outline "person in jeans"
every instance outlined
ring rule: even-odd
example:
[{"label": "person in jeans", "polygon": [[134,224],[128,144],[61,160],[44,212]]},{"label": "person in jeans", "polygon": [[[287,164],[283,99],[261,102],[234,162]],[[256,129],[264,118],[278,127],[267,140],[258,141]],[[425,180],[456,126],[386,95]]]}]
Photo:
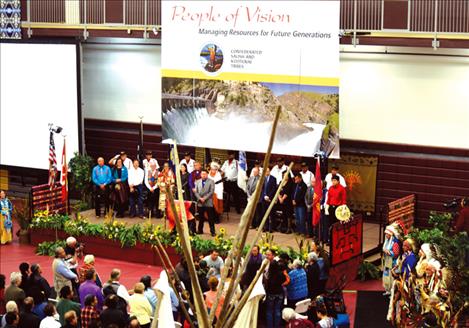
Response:
[{"label": "person in jeans", "polygon": [[274,258],[276,253],[272,250],[267,250],[265,255],[269,262],[268,269],[264,276],[264,285],[266,293],[266,314],[267,328],[281,327],[281,313],[284,300],[284,294],[283,285],[286,281],[286,277],[282,271],[280,266]]}]

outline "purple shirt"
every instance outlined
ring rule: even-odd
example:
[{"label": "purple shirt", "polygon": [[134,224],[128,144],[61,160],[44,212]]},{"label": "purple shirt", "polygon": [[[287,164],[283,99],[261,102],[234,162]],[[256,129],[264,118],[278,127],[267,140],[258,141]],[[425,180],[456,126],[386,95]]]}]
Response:
[{"label": "purple shirt", "polygon": [[79,288],[79,292],[81,307],[84,308],[85,299],[87,295],[91,294],[96,296],[98,302],[96,308],[97,310],[101,312],[103,307],[103,295],[101,289],[97,286],[95,282],[91,280],[87,280],[81,284]]}]

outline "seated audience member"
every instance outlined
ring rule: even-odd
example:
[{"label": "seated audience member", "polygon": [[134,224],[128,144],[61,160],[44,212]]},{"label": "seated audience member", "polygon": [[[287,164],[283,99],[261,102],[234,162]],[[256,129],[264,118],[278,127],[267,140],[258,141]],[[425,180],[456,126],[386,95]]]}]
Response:
[{"label": "seated audience member", "polygon": [[119,282],[119,281],[121,277],[121,271],[118,269],[113,269],[111,272],[110,278],[107,283],[103,286],[103,289],[111,287],[115,292],[113,293],[122,298],[127,302],[128,302],[130,296],[129,295],[127,288]]},{"label": "seated audience member", "polygon": [[28,277],[29,279],[30,271],[30,267],[28,263],[24,262],[20,264],[19,269],[22,277],[21,282],[21,283],[18,287],[22,289],[25,293],[27,296],[28,294],[28,292],[30,283]]},{"label": "seated audience member", "polygon": [[109,209],[109,202],[110,186],[112,182],[112,175],[111,170],[108,165],[104,165],[104,159],[100,156],[97,161],[98,164],[93,168],[92,173],[92,181],[94,185],[94,189],[95,211],[96,217],[101,217],[101,205],[103,204],[105,208],[105,213],[107,213]]},{"label": "seated audience member", "polygon": [[19,289],[20,284],[21,286],[22,276],[20,272],[12,272],[10,276],[10,286],[7,287],[5,291],[5,302],[14,301],[15,301],[19,308],[21,307],[26,296],[24,291],[20,288]]},{"label": "seated audience member", "polygon": [[327,314],[327,310],[322,306],[321,306],[317,308],[316,313],[317,311],[317,316],[319,319],[317,326],[319,328],[334,328],[335,326],[333,318],[328,316]]},{"label": "seated audience member", "polygon": [[49,283],[42,275],[42,267],[38,264],[31,264],[31,273],[29,277],[29,291],[26,295],[34,297],[35,293],[42,293],[46,300],[50,298],[52,290]]},{"label": "seated audience member", "polygon": [[[14,313],[18,315],[19,311],[18,310],[18,306],[15,301],[10,301],[6,303],[6,314],[10,313]],[[3,315],[1,319],[0,326],[2,328],[6,326],[6,315]]]},{"label": "seated audience member", "polygon": [[37,328],[40,326],[40,322],[41,322],[40,318],[32,312],[32,309],[34,305],[34,301],[32,297],[26,297],[23,303],[23,309],[20,314],[18,327],[21,328]]},{"label": "seated audience member", "polygon": [[288,304],[293,308],[295,307],[296,303],[307,298],[308,297],[308,293],[307,276],[305,270],[304,270],[300,260],[297,259],[293,261],[293,268],[288,274],[290,278],[290,282],[287,286]]},{"label": "seated audience member", "polygon": [[2,327],[6,328],[14,328],[18,327],[19,318],[17,313],[13,312],[7,312],[4,317],[5,317],[5,326]]},{"label": "seated audience member", "polygon": [[39,317],[40,321],[41,320],[45,318],[44,310],[46,306],[48,303],[43,294],[39,292],[40,293],[33,293],[35,294],[31,295],[32,299],[33,297],[34,305],[32,309],[32,312]]},{"label": "seated audience member", "polygon": [[115,167],[112,170],[112,174],[113,190],[112,197],[114,201],[114,209],[117,213],[116,217],[122,218],[124,215],[128,201],[129,192],[128,181],[128,170],[123,164],[122,159],[117,159]]},{"label": "seated audience member", "polygon": [[137,283],[134,287],[134,294],[129,298],[130,312],[131,315],[136,317],[139,323],[142,328],[149,328],[150,326],[152,313],[152,307],[150,303],[143,293],[145,289],[144,283]]},{"label": "seated audience member", "polygon": [[107,327],[112,324],[116,325],[119,328],[125,328],[127,324],[127,319],[124,315],[121,310],[117,309],[119,299],[117,295],[111,294],[105,300],[105,308],[100,315],[100,320],[103,327]]},{"label": "seated audience member", "polygon": [[6,313],[5,304],[6,306],[5,297],[5,285],[6,279],[5,275],[1,274],[0,275],[0,315],[2,315]]},{"label": "seated audience member", "polygon": [[[65,328],[77,328],[78,326],[78,317],[76,312],[72,310],[67,312],[64,315],[64,323],[62,327]],[[108,326],[103,326],[106,327]]]},{"label": "seated audience member", "polygon": [[312,322],[308,320],[306,316],[303,316],[297,313],[291,308],[284,308],[282,312],[282,318],[286,323],[286,328],[314,328],[314,326]]},{"label": "seated audience member", "polygon": [[97,272],[95,268],[95,259],[94,255],[88,254],[84,257],[84,264],[78,269],[79,281],[81,283],[82,283],[86,280],[85,276],[87,271],[91,269],[95,270],[96,278],[95,282],[97,286],[102,287],[102,283],[98,273]]},{"label": "seated audience member", "polygon": [[85,298],[84,307],[81,312],[81,327],[84,328],[89,328],[96,327],[99,321],[99,313],[96,309],[97,300],[95,295],[87,295]]},{"label": "seated audience member", "polygon": [[38,327],[43,328],[61,328],[62,326],[58,320],[59,319],[58,314],[55,307],[52,303],[48,303],[45,307],[44,310],[45,318],[41,320],[40,326]]},{"label": "seated audience member", "polygon": [[79,317],[81,312],[81,307],[80,303],[74,302],[73,299],[74,294],[72,289],[68,286],[64,286],[60,292],[60,297],[59,301],[57,305],[57,311],[59,315],[60,319],[59,318],[60,322],[63,326],[65,323],[65,314],[71,311],[75,311],[76,317]]},{"label": "seated audience member", "polygon": [[151,282],[151,277],[148,275],[144,275],[140,280],[141,284],[142,282],[145,288],[144,293],[144,294],[147,299],[152,307],[152,311],[154,311],[156,306],[157,298],[155,291],[152,289]]},{"label": "seated audience member", "polygon": [[121,285],[119,281],[122,272],[118,269],[113,269],[111,272],[110,278],[107,283],[103,287],[103,293],[105,297],[110,296],[108,295],[114,294],[118,296],[118,304],[117,309],[121,310],[127,319],[128,317],[127,309],[129,298],[129,294],[125,286]]},{"label": "seated audience member", "polygon": [[315,299],[320,293],[320,268],[318,264],[318,255],[314,252],[308,253],[308,263],[306,267],[307,280],[308,288],[308,298]]},{"label": "seated audience member", "polygon": [[224,267],[224,263],[223,259],[219,256],[219,254],[217,250],[213,249],[210,254],[203,259],[206,262],[209,269],[207,276],[208,277],[212,276],[216,276],[219,279],[221,275],[221,271]]},{"label": "seated audience member", "polygon": [[90,295],[94,295],[96,297],[97,301],[96,309],[101,313],[103,307],[104,299],[101,289],[97,286],[95,281],[96,275],[94,269],[91,269],[86,272],[85,277],[86,280],[80,285],[79,290],[80,302],[82,307],[84,307],[85,298]]},{"label": "seated audience member", "polygon": [[64,248],[58,246],[55,251],[55,258],[52,265],[54,288],[58,296],[60,294],[60,290],[65,286],[72,288],[72,281],[78,281],[77,275],[70,269],[65,261],[66,255]]},{"label": "seated audience member", "polygon": [[134,316],[133,316],[131,317],[130,317],[129,321],[128,328],[139,328],[142,326],[139,323],[138,319]]},{"label": "seated audience member", "polygon": [[129,214],[131,218],[135,217],[137,214],[140,218],[144,218],[143,207],[143,190],[144,176],[145,174],[143,169],[139,167],[139,162],[137,159],[133,161],[133,165],[128,171],[128,183],[130,191],[129,198],[129,205],[130,207]]},{"label": "seated audience member", "polygon": [[[215,276],[211,276],[208,281],[209,291],[208,291],[204,293],[206,306],[209,312],[209,314],[217,298],[219,282],[218,278]],[[224,300],[223,295],[219,302],[215,315],[218,318],[224,302]]]},{"label": "seated audience member", "polygon": [[208,267],[206,261],[202,260],[200,260],[198,265],[199,265],[197,272],[199,283],[201,287],[202,292],[205,292],[209,290],[208,284],[208,280],[207,276],[208,272]]},{"label": "seated audience member", "polygon": [[257,272],[261,266],[264,259],[264,257],[260,252],[259,246],[257,245],[256,245],[252,247],[251,251],[251,255],[245,271],[240,282],[243,291],[245,291],[249,286],[254,279],[256,275]]}]

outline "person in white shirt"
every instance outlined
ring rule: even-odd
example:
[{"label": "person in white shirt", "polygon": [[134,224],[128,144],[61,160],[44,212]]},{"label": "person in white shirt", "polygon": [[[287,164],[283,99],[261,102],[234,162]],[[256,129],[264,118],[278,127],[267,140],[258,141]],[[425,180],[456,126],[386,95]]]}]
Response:
[{"label": "person in white shirt", "polygon": [[58,328],[62,327],[59,321],[59,315],[56,310],[56,306],[51,303],[48,303],[45,307],[43,311],[45,315],[45,318],[41,320],[39,328]]},{"label": "person in white shirt", "polygon": [[235,151],[229,151],[228,153],[229,157],[228,158],[221,167],[222,175],[225,179],[224,185],[224,189],[227,194],[225,205],[225,211],[229,212],[230,206],[231,198],[233,198],[236,211],[239,215],[241,213],[240,206],[240,190],[237,184],[238,174],[238,162],[235,158]]},{"label": "person in white shirt", "polygon": [[152,151],[148,150],[145,154],[145,158],[142,163],[143,164],[143,168],[145,171],[149,169],[151,164],[155,164],[157,170],[159,169],[159,165],[157,160],[156,159],[152,157]]},{"label": "person in white shirt", "polygon": [[183,158],[180,162],[180,164],[186,164],[187,168],[187,171],[190,175],[194,169],[194,166],[195,160],[191,158],[191,154],[188,152],[187,151],[184,155],[184,160]]},{"label": "person in white shirt", "polygon": [[132,166],[132,161],[131,159],[127,157],[127,155],[125,151],[121,151],[120,154],[118,154],[111,159],[110,158],[109,165],[114,166],[116,165],[116,162],[119,157],[122,159],[123,165],[124,166],[129,170]]},{"label": "person in white shirt", "polygon": [[315,176],[314,175],[308,168],[307,164],[304,161],[301,165],[301,169],[300,173],[302,177],[303,181],[307,186],[308,188],[311,187],[311,183],[315,180]]},{"label": "person in white shirt", "polygon": [[262,175],[263,169],[261,166],[261,163],[257,160],[255,160],[254,165],[254,166],[251,170],[250,176],[251,178],[254,174],[253,173],[253,169],[256,168],[257,168],[259,176],[260,175]]},{"label": "person in white shirt", "polygon": [[215,213],[216,213],[215,221],[219,221],[219,217],[223,212],[223,194],[224,190],[222,181],[222,177],[219,171],[220,166],[217,162],[213,162],[211,163],[210,164],[210,170],[208,176],[208,178],[214,181],[215,185],[214,193],[215,197],[213,197]]},{"label": "person in white shirt", "polygon": [[327,191],[332,185],[332,177],[335,175],[339,177],[339,181],[341,185],[345,188],[347,187],[346,182],[343,176],[338,173],[339,169],[339,167],[335,165],[333,166],[332,167],[331,172],[327,174],[325,178]]},{"label": "person in white shirt", "polygon": [[[133,218],[137,214],[140,218],[144,218],[143,209],[143,194],[144,170],[139,167],[139,162],[136,158],[133,162],[133,167],[128,170],[128,182],[130,190],[129,204],[130,206],[130,217]],[[136,213],[136,202],[138,206],[138,213]]]},{"label": "person in white shirt", "polygon": [[[270,175],[276,178],[277,185],[279,185],[281,182],[283,178],[284,173],[286,172],[288,168],[285,164],[284,159],[283,157],[279,157],[277,160],[277,164],[270,170]],[[290,171],[290,175],[293,179],[293,173],[294,172]]]}]

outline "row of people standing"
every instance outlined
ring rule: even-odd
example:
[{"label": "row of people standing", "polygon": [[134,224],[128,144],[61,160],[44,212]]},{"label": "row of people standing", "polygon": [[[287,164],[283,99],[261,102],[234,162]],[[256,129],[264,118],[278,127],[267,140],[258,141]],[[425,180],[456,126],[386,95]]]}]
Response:
[{"label": "row of people standing", "polygon": [[[271,212],[265,226],[266,231],[278,231],[286,233],[294,232],[305,235],[314,236],[324,236],[323,241],[327,241],[329,226],[337,221],[335,211],[338,206],[346,204],[346,185],[345,180],[338,172],[338,167],[334,166],[323,182],[323,193],[321,203],[321,224],[313,230],[312,221],[312,208],[314,197],[314,188],[316,181],[314,174],[308,168],[307,163],[301,163],[301,171],[293,175],[291,171],[285,185],[281,188],[276,204]],[[275,166],[266,168],[265,178],[261,194],[256,210],[256,214],[251,228],[258,227],[267,209],[274,200],[275,194],[288,168],[285,164],[283,158],[279,158]],[[262,168],[254,166],[247,184],[247,198],[251,199],[257,185]]]}]

